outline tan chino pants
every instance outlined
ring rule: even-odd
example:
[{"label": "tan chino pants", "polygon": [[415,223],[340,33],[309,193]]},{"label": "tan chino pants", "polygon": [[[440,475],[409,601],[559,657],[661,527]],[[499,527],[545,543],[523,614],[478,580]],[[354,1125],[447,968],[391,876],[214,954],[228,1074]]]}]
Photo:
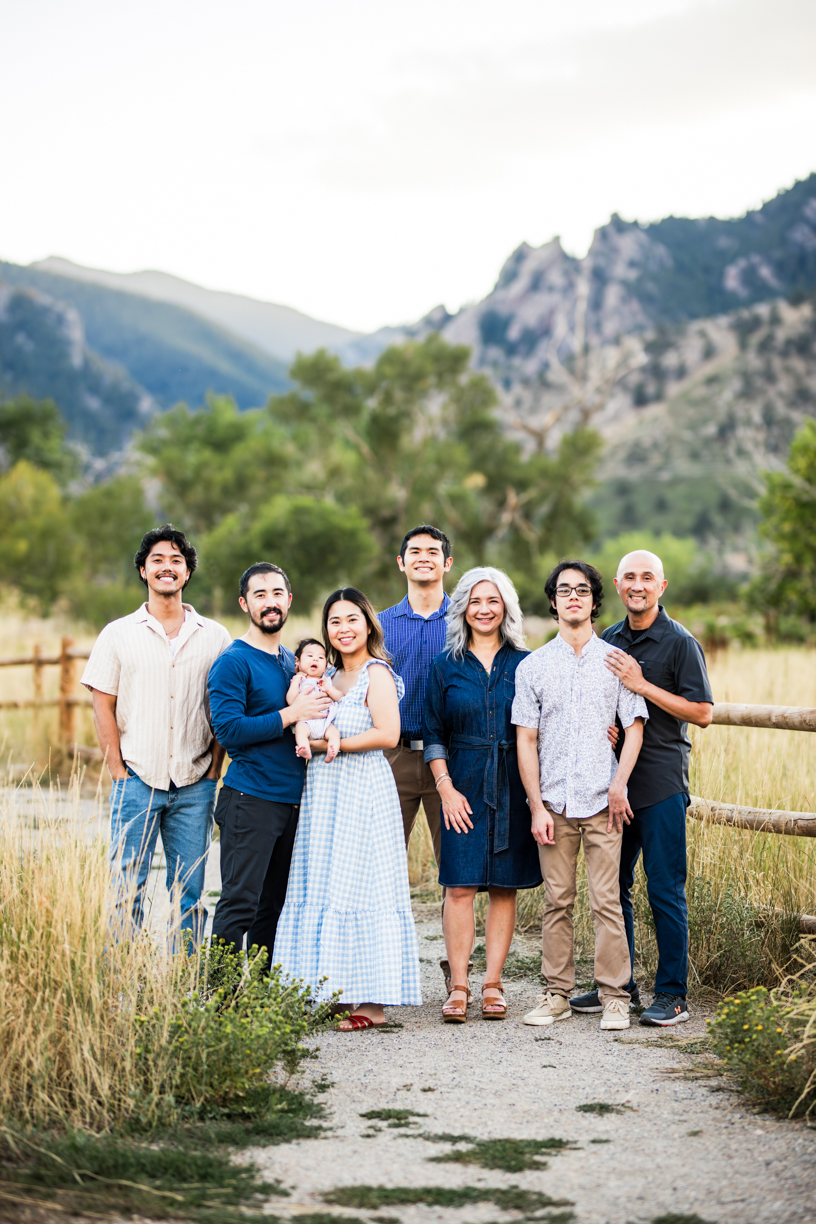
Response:
[{"label": "tan chino pants", "polygon": [[415,824],[421,802],[424,809],[433,844],[434,856],[439,867],[441,852],[440,800],[429,765],[425,763],[422,751],[399,745],[395,748],[385,750],[385,755],[391,765],[399,795],[403,821],[406,849]]},{"label": "tan chino pants", "polygon": [[538,847],[540,863],[545,885],[545,910],[542,922],[542,970],[551,992],[568,997],[575,989],[573,912],[576,895],[576,871],[579,852],[582,842],[586,864],[590,904],[595,931],[595,952],[594,971],[601,1002],[614,997],[628,1000],[627,986],[632,972],[620,900],[619,877],[621,834],[615,827],[607,834],[608,809],[586,819],[567,819],[566,814],[553,813],[555,845]]}]

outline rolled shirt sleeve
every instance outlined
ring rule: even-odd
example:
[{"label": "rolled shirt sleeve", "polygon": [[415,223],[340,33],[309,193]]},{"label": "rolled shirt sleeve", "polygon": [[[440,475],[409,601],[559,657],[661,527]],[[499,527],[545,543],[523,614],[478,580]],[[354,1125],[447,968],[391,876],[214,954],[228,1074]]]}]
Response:
[{"label": "rolled shirt sleeve", "polygon": [[644,697],[634,693],[620,683],[617,705],[617,714],[623,728],[626,729],[632,725],[637,718],[643,719],[645,724],[649,717],[648,709]]},{"label": "rolled shirt sleeve", "polygon": [[541,712],[541,702],[533,686],[531,672],[525,661],[518,666],[515,675],[515,693],[512,708],[511,720],[513,725],[538,730],[540,726]]},{"label": "rolled shirt sleeve", "polygon": [[435,661],[432,667],[426,690],[423,719],[424,759],[426,763],[439,759],[448,760],[449,733],[445,725],[445,702],[444,687],[438,665]]}]

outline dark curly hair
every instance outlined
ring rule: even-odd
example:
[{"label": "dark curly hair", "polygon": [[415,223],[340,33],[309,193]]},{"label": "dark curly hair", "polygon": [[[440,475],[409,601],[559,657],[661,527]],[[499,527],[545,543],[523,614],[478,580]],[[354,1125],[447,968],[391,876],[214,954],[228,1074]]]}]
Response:
[{"label": "dark curly hair", "polygon": [[580,572],[586,579],[592,590],[593,604],[590,620],[595,621],[600,613],[603,597],[603,581],[600,572],[591,564],[578,560],[562,560],[550,573],[545,584],[545,592],[548,598],[550,615],[557,620],[558,616],[555,606],[555,591],[560,575],[567,570],[574,570]]},{"label": "dark curly hair", "polygon": [[163,541],[170,542],[176,546],[183,556],[190,574],[185,584],[185,588],[198,564],[196,549],[188,541],[184,533],[168,523],[146,533],[134,558],[134,563],[142,581],[147,586],[146,578],[142,577],[141,572],[151,551],[156,544]]}]

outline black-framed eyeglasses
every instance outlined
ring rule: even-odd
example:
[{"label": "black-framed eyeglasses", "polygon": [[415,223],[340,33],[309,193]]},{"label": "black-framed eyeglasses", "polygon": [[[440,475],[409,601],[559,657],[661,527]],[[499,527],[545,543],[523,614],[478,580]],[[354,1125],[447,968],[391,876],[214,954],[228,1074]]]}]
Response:
[{"label": "black-framed eyeglasses", "polygon": [[565,598],[569,597],[573,591],[579,598],[585,598],[592,595],[592,588],[586,584],[580,584],[576,586],[570,586],[566,584],[560,584],[555,589],[555,594],[560,597]]}]

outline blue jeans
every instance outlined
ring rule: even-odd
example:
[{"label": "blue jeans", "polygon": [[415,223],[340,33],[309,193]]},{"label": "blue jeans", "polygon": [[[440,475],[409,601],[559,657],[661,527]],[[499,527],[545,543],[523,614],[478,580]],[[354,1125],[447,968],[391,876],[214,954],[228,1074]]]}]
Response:
[{"label": "blue jeans", "polygon": [[167,790],[153,789],[128,769],[129,777],[113,782],[111,797],[111,861],[114,878],[115,900],[124,936],[126,920],[122,909],[132,897],[132,930],[137,931],[143,923],[145,889],[159,830],[166,860],[166,884],[169,893],[177,880],[181,893],[181,929],[190,931],[195,943],[201,942],[208,912],[200,903],[208,851],[211,839],[217,780],[204,778],[191,785]]},{"label": "blue jeans", "polygon": [[[690,797],[682,791],[655,805],[634,810],[634,820],[623,828],[620,867],[620,897],[633,971],[635,952],[633,907],[631,897],[637,861],[642,851],[648,898],[654,919],[659,957],[654,992],[683,996],[687,993],[688,957],[688,924],[685,888],[686,876],[686,811]],[[628,988],[634,985],[633,976]]]}]

